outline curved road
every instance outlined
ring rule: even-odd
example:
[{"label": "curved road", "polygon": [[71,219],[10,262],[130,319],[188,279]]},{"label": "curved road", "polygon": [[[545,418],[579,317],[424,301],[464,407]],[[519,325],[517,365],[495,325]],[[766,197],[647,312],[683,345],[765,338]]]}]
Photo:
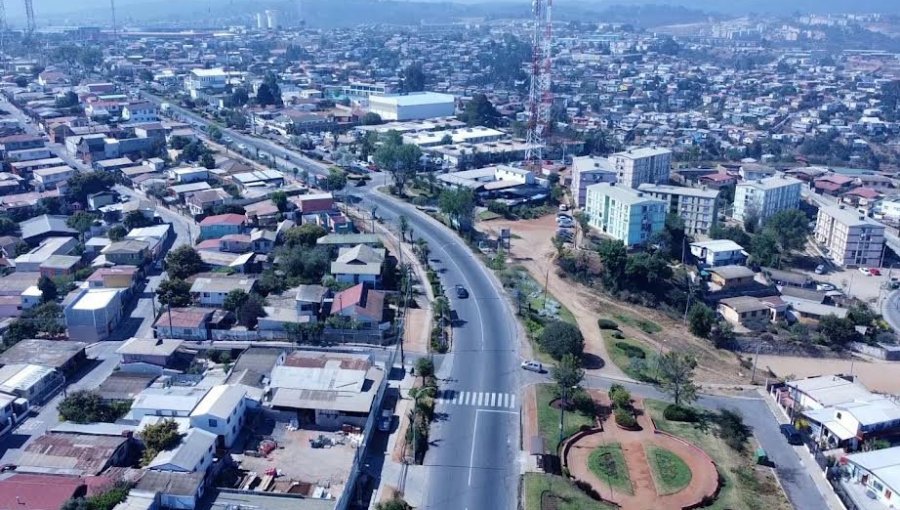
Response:
[{"label": "curved road", "polygon": [[[519,389],[523,380],[516,355],[518,327],[513,309],[493,276],[454,233],[429,216],[409,205],[374,191],[375,187],[384,184],[387,176],[375,173],[375,178],[365,187],[351,188],[346,192],[357,199],[361,208],[376,211],[377,216],[395,224],[400,214],[405,215],[415,236],[424,238],[429,245],[432,264],[439,273],[459,320],[454,324],[452,353],[438,358],[438,376],[443,379],[436,420],[429,439],[431,446],[425,460],[429,487],[424,488],[424,508],[456,510],[496,510],[517,508],[518,495],[520,431],[519,424]],[[759,396],[732,397],[703,395],[697,403],[711,409],[731,408],[740,412],[776,465],[780,480],[793,506],[800,510],[817,510],[830,507],[811,479],[815,474],[808,472],[778,430],[778,423]],[[223,129],[236,142],[270,153],[281,167],[300,167],[312,174],[327,175],[327,167],[272,142]],[[623,383],[637,395],[668,400],[654,388],[640,384]],[[209,121],[190,111],[173,106],[178,114],[198,124],[208,125]],[[607,388],[613,382],[602,377],[585,380],[586,386]],[[452,289],[458,283],[469,289],[469,299],[457,299]],[[900,313],[900,293],[894,293],[884,302]],[[528,382],[546,381],[548,377],[528,374]],[[514,396],[513,406],[489,405],[499,397],[505,405],[510,403],[510,396]],[[166,100],[144,93],[145,98],[158,104]]]}]

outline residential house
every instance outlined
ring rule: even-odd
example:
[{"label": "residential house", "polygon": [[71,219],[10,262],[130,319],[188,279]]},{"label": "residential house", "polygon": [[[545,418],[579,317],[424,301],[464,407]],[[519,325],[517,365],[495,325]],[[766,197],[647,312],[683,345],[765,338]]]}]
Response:
[{"label": "residential house", "polygon": [[34,181],[38,184],[37,189],[42,190],[65,187],[67,181],[76,174],[77,171],[68,166],[60,166],[33,170]]},{"label": "residential house", "polygon": [[727,322],[733,326],[739,328],[745,328],[751,330],[760,330],[764,329],[771,319],[771,315],[769,306],[756,297],[746,296],[737,296],[739,297],[728,298],[720,300],[717,307],[718,314]]},{"label": "residential house", "polygon": [[131,450],[131,439],[123,436],[111,436],[68,433],[53,433],[39,436],[26,446],[17,459],[17,472],[87,476],[98,475],[108,468],[114,466],[125,466]]},{"label": "residential house", "polygon": [[74,275],[77,270],[81,267],[81,257],[72,255],[52,255],[39,264],[39,272],[42,276],[46,276],[52,278],[63,276],[69,276]]},{"label": "residential house", "polygon": [[150,365],[161,369],[171,367],[177,352],[184,340],[168,338],[160,339],[131,338],[122,344],[115,352],[121,356],[121,366],[137,364],[142,365]]},{"label": "residential house", "polygon": [[386,254],[385,248],[374,248],[363,244],[350,248],[341,248],[337,258],[331,265],[330,272],[338,282],[349,284],[369,283],[376,287],[379,285]]},{"label": "residential house", "polygon": [[15,364],[34,364],[54,369],[65,375],[70,376],[82,368],[88,362],[85,350],[87,343],[76,341],[61,341],[42,339],[25,339],[8,348],[0,356],[0,366]]},{"label": "residential house", "polygon": [[50,237],[76,237],[79,232],[67,225],[67,216],[45,214],[20,222],[21,238],[33,246]]},{"label": "residential house", "polygon": [[117,326],[123,314],[120,289],[94,288],[79,288],[68,296],[64,302],[64,313],[69,336],[91,342],[101,341],[107,339]]},{"label": "residential house", "polygon": [[713,267],[729,265],[740,265],[747,261],[747,254],[741,246],[733,241],[726,239],[703,241],[690,242],[690,254],[695,257],[699,263],[709,267]]},{"label": "residential house", "polygon": [[159,120],[157,105],[149,102],[143,101],[129,103],[122,107],[121,118],[126,121],[135,123],[154,122]]},{"label": "residential house", "polygon": [[124,240],[112,243],[101,251],[108,261],[117,265],[143,266],[150,258],[149,243],[142,241],[129,239]]},{"label": "residential house", "polygon": [[710,278],[711,283],[718,287],[718,290],[730,290],[743,287],[752,286],[755,282],[755,274],[753,270],[745,266],[733,265],[727,266],[720,266],[709,268]]},{"label": "residential house", "polygon": [[211,433],[216,435],[219,446],[230,448],[234,443],[244,424],[246,409],[247,390],[240,385],[218,385],[211,388],[190,414],[190,420],[191,426]]},{"label": "residential house", "polygon": [[17,473],[0,481],[0,508],[23,510],[50,510],[62,508],[70,499],[86,494],[84,481],[80,477],[72,476],[45,474],[33,474]]},{"label": "residential house", "polygon": [[[846,491],[855,501],[857,508],[874,509],[876,504],[885,509],[896,508],[900,486],[900,447],[892,447],[883,449],[851,454],[841,458],[841,463],[849,473],[851,482],[843,482]],[[853,490],[858,483],[861,489],[857,491]]]},{"label": "residential house", "polygon": [[209,388],[174,386],[161,388],[151,387],[141,392],[134,400],[127,417],[132,420],[140,421],[146,417],[181,418],[187,418],[206,393]]},{"label": "residential house", "polygon": [[229,203],[232,199],[231,195],[221,188],[215,188],[208,190],[200,191],[189,195],[185,198],[185,202],[191,212],[195,216],[199,216],[207,213],[217,206],[221,206]]},{"label": "residential house", "polygon": [[191,428],[177,446],[169,450],[162,451],[147,465],[147,469],[155,471],[165,471],[181,473],[207,473],[212,465],[214,460],[217,436],[214,434],[198,428]]},{"label": "residential house", "polygon": [[121,266],[99,268],[87,278],[88,288],[125,289],[130,289],[134,286],[138,272],[138,268],[134,266],[120,265]]},{"label": "residential house", "polygon": [[[0,371],[0,394],[13,395],[18,398],[26,399],[30,406],[43,404],[53,396],[57,391],[62,389],[66,382],[62,373],[54,368],[35,364],[21,363],[3,365]],[[3,414],[7,415],[8,411],[4,408]]]},{"label": "residential house", "polygon": [[21,255],[17,256],[14,260],[17,273],[31,272],[38,273],[42,264],[51,257],[55,255],[65,255],[73,252],[78,242],[75,237],[52,237],[45,239],[36,247]]},{"label": "residential house", "polygon": [[267,254],[274,251],[277,238],[277,232],[269,230],[253,229],[250,234],[251,246],[252,251],[256,253]]},{"label": "residential house", "polygon": [[215,310],[208,308],[188,307],[167,309],[154,323],[154,337],[159,338],[174,338],[186,340],[207,340],[209,336],[209,323]]},{"label": "residential house", "polygon": [[299,317],[308,317],[310,322],[316,322],[320,315],[325,298],[329,295],[329,289],[320,285],[300,285],[297,289],[295,299],[297,313]]},{"label": "residential house", "polygon": [[[187,510],[194,510],[204,494],[206,485],[205,481],[206,473],[201,472],[191,473],[151,470],[146,470],[130,491],[127,500],[118,506],[118,510],[144,509],[151,508],[158,503],[163,508]],[[146,505],[135,501],[146,501]],[[135,500],[134,507],[129,505]]]},{"label": "residential house", "polygon": [[226,295],[232,290],[240,289],[248,293],[254,290],[257,280],[251,277],[218,275],[213,277],[199,277],[195,279],[190,291],[193,300],[202,306],[221,307],[224,303]]},{"label": "residential house", "polygon": [[373,290],[370,284],[361,283],[336,294],[333,298],[330,315],[354,322],[358,329],[373,329],[385,323],[385,299],[386,295],[383,291]]},{"label": "residential house", "polygon": [[247,220],[245,216],[239,214],[230,213],[226,214],[205,217],[200,223],[201,235],[202,239],[215,239],[230,234],[239,234],[243,233],[247,225]]}]

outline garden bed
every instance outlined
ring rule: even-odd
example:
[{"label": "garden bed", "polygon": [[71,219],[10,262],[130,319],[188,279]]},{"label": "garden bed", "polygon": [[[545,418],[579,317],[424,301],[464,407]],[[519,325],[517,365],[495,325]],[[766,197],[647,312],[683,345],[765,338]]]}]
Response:
[{"label": "garden bed", "polygon": [[621,445],[617,442],[597,447],[590,455],[588,461],[588,467],[597,477],[605,482],[615,490],[626,494],[633,495],[634,491]]}]

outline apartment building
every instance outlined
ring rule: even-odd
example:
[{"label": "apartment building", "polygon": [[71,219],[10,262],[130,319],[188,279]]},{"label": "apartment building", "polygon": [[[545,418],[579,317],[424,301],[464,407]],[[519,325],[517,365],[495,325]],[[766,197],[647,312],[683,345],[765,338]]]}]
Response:
[{"label": "apartment building", "polygon": [[588,186],[600,183],[612,183],[617,182],[617,174],[614,169],[608,158],[595,157],[591,156],[583,156],[572,158],[572,172],[571,191],[574,202],[574,206],[578,208],[584,208]]},{"label": "apartment building", "polygon": [[847,208],[843,205],[820,207],[818,214],[815,229],[815,240],[826,249],[826,255],[836,264],[843,267],[868,266],[881,266],[885,236],[885,226],[878,222],[852,209]]},{"label": "apartment building", "polygon": [[683,219],[686,233],[708,235],[710,230],[716,222],[718,213],[717,204],[719,190],[714,189],[681,187],[662,184],[645,184],[640,185],[638,189],[654,198],[665,201],[668,205],[667,213],[676,214]]},{"label": "apartment building", "polygon": [[663,230],[666,216],[667,203],[649,196],[643,192],[613,183],[601,183],[587,187],[585,211],[591,227],[613,238],[621,241],[628,247],[646,243],[653,234]]},{"label": "apartment building", "polygon": [[775,176],[758,180],[742,182],[736,185],[733,217],[738,221],[744,222],[753,219],[761,223],[779,211],[798,208],[801,196],[802,181],[780,174]]},{"label": "apartment building", "polygon": [[651,147],[635,149],[612,154],[609,159],[618,178],[618,183],[631,188],[635,188],[644,183],[663,184],[668,183],[671,169],[672,152],[667,149]]}]

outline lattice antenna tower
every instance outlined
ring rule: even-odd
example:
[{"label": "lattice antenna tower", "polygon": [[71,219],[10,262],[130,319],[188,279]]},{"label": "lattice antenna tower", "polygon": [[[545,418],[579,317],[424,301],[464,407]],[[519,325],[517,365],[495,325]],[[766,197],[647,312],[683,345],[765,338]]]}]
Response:
[{"label": "lattice antenna tower", "polygon": [[26,28],[26,37],[29,38],[32,36],[35,31],[36,27],[35,17],[33,8],[33,4],[32,0],[25,0],[25,5],[27,21]]},{"label": "lattice antenna tower", "polygon": [[543,161],[543,147],[550,122],[552,102],[551,84],[552,74],[551,48],[552,44],[552,0],[532,0],[533,21],[532,34],[532,72],[528,105],[529,109],[528,126],[526,138],[527,146],[525,158],[525,165],[533,170],[541,171]]}]

